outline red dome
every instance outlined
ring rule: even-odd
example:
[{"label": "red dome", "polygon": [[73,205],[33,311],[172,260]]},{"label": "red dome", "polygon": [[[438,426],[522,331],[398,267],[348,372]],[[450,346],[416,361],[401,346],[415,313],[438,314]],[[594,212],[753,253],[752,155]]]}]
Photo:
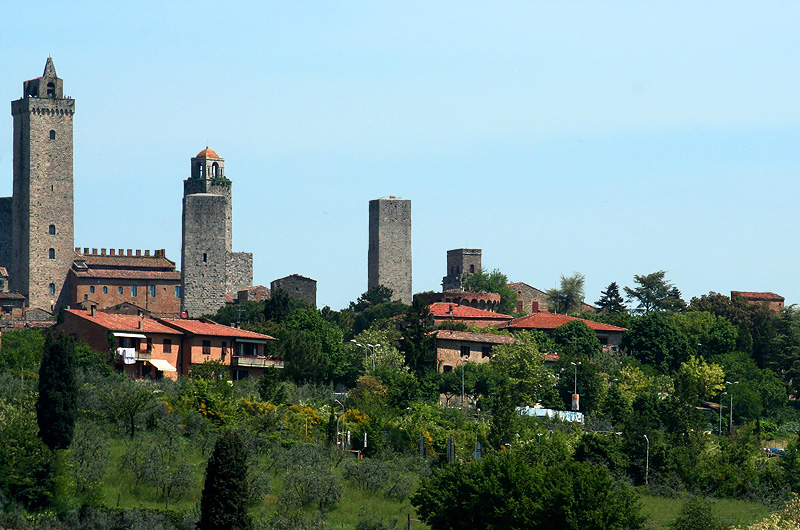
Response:
[{"label": "red dome", "polygon": [[207,146],[206,148],[199,153],[198,154],[195,158],[214,158],[216,159],[220,158],[216,152],[211,149]]}]

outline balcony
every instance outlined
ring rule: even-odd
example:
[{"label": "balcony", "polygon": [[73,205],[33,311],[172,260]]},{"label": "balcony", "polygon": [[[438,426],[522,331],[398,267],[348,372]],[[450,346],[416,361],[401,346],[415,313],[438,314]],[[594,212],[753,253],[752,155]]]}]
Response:
[{"label": "balcony", "polygon": [[[145,351],[140,351],[133,348],[123,348],[121,347],[116,349],[115,361],[127,364],[132,364],[136,361],[149,361],[151,358],[151,352]],[[125,363],[126,355],[129,362]]]},{"label": "balcony", "polygon": [[241,368],[267,368],[269,367],[284,368],[284,360],[271,357],[249,356],[242,356],[234,355],[231,359],[231,366]]}]

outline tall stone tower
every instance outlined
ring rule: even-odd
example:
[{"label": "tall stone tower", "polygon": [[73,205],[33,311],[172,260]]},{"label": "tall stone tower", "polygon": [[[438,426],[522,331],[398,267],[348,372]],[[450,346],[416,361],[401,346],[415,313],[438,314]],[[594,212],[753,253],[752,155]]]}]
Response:
[{"label": "tall stone tower", "polygon": [[442,282],[443,290],[461,290],[463,281],[470,275],[481,270],[482,249],[454,249],[447,251],[447,273]]},{"label": "tall stone tower", "polygon": [[216,313],[225,303],[225,294],[238,292],[251,286],[253,276],[252,253],[232,253],[232,182],[225,176],[223,159],[207,147],[191,160],[190,178],[184,181],[181,271],[182,275],[182,309],[192,317]]},{"label": "tall stone tower", "polygon": [[75,100],[63,96],[63,80],[57,77],[53,61],[48,57],[42,77],[23,82],[23,97],[11,103],[13,122],[13,196],[11,212],[12,223],[11,288],[28,297],[28,306],[52,311],[68,301],[69,289],[66,285],[69,269],[73,260],[74,226],[73,165],[73,117],[75,110]]},{"label": "tall stone tower", "polygon": [[382,285],[393,290],[395,299],[408,304],[412,303],[412,261],[411,238],[411,200],[391,197],[371,200],[369,206],[368,289]]}]

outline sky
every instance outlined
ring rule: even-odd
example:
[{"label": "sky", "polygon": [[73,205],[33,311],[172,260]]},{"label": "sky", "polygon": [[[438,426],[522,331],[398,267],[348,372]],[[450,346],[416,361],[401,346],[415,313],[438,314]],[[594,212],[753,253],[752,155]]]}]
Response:
[{"label": "sky", "polygon": [[[22,97],[22,81],[41,76],[47,56],[52,57],[66,94],[77,100],[74,121],[75,241],[76,247],[161,249],[180,267],[182,189],[193,157],[208,145],[225,159],[226,176],[233,181],[234,250],[254,253],[254,283],[263,285],[294,272],[318,280],[318,307],[343,308],[367,289],[368,201],[392,195],[412,200],[413,292],[440,289],[449,248],[482,248],[484,267],[544,290],[558,286],[561,275],[585,274],[586,302],[594,303],[611,282],[633,287],[634,276],[664,270],[686,299],[713,291],[772,291],[785,297],[787,304],[800,303],[798,178],[800,174],[800,31],[800,2],[738,1],[520,1],[180,2],[118,1],[32,2],[10,9],[0,36],[0,102]],[[12,195],[12,119],[8,105],[4,124],[0,121],[0,196]]]}]

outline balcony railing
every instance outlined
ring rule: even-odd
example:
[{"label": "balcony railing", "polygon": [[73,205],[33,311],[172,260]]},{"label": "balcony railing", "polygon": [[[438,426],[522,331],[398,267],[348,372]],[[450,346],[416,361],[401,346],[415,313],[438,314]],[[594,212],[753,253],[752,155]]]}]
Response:
[{"label": "balcony railing", "polygon": [[116,349],[115,361],[120,362],[124,362],[126,351],[130,357],[136,361],[147,361],[151,360],[151,352],[145,351],[140,351],[134,348],[120,348],[122,347]]},{"label": "balcony railing", "polygon": [[280,368],[284,368],[284,360],[271,357],[249,356],[244,356],[234,355],[231,360],[231,365],[235,367],[262,368],[273,367]]}]

